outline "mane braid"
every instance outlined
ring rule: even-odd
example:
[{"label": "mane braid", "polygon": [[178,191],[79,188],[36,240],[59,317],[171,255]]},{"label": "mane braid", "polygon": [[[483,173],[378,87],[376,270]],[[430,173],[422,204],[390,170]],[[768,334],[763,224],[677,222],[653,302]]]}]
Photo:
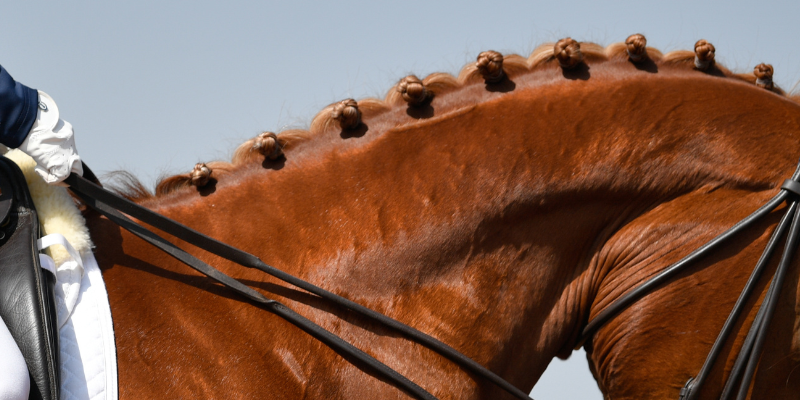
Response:
[{"label": "mane braid", "polygon": [[[322,109],[312,120],[308,130],[292,129],[277,133],[265,132],[257,137],[246,141],[236,149],[231,162],[217,161],[207,163],[211,181],[220,181],[227,175],[236,172],[241,166],[276,158],[276,154],[290,152],[299,145],[332,129],[342,129],[332,115],[336,102]],[[153,193],[146,189],[138,180],[128,173],[118,172],[112,175],[114,191],[136,202],[157,198],[181,190],[193,187],[191,173],[181,174],[160,178]],[[535,49],[527,58],[514,54],[502,56],[502,70],[509,80],[538,70],[557,67],[559,63],[554,54],[554,43],[546,43]],[[421,80],[429,97],[440,96],[472,84],[484,84],[484,76],[476,63],[469,63],[455,76],[448,73],[434,73]],[[408,83],[403,79],[390,89],[384,99],[368,98],[357,101],[357,109],[363,114],[362,121],[373,120],[387,112],[400,107],[409,107],[403,96],[403,90],[397,87]],[[622,41],[605,47],[589,42],[580,42],[579,46],[584,62],[590,65],[612,61],[628,60],[628,45]],[[696,69],[696,52],[685,50],[674,51],[664,54],[652,47],[646,47],[645,55],[657,66],[676,68]],[[739,80],[755,85],[762,80],[764,67],[758,66],[755,73],[734,73],[714,61],[703,73]],[[800,95],[794,96],[788,95],[775,85],[766,86],[758,84],[768,90],[800,104]],[[447,112],[447,105],[436,111]]]}]

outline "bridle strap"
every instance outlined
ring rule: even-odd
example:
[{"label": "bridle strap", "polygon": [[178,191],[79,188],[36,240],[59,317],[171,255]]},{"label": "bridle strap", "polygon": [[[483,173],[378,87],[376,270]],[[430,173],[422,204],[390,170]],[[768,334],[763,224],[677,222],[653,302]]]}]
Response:
[{"label": "bridle strap", "polygon": [[713,251],[726,241],[742,230],[750,226],[766,215],[770,213],[782,203],[788,195],[784,192],[781,192],[759,209],[729,229],[648,280],[617,300],[602,311],[591,321],[587,324],[582,333],[578,343],[584,343],[598,329],[619,313],[659,286],[670,280],[674,276],[688,267],[693,262]]},{"label": "bridle strap", "polygon": [[[756,286],[757,282],[775,250],[789,227],[791,216],[796,212],[797,204],[792,202],[789,210],[782,218],[769,240],[761,257],[757,263],[719,334],[702,367],[695,378],[691,378],[681,393],[681,399],[696,399],[699,393],[699,389],[704,383],[734,326],[751,294]],[[735,381],[736,374],[732,373],[728,379],[729,382]],[[740,354],[750,353],[743,348]],[[758,326],[754,322],[753,327]]]},{"label": "bridle strap", "polygon": [[[130,232],[152,244],[182,262],[250,299],[265,306],[271,311],[288,320],[332,348],[339,349],[365,363],[420,399],[436,399],[433,396],[397,372],[338,337],[301,316],[282,304],[265,298],[259,293],[197,259],[176,246],[121,214],[124,213],[158,229],[221,257],[246,267],[258,269],[275,277],[380,323],[437,352],[467,370],[488,380],[519,399],[532,400],[529,396],[497,375],[470,358],[435,338],[398,321],[266,264],[257,257],[214,239],[108,191],[78,175],[72,174],[64,181],[76,195],[89,206]],[[302,326],[295,322],[302,321]]]},{"label": "bridle strap", "polygon": [[[197,259],[171,243],[126,217],[120,211],[187,242],[240,265],[261,270],[275,277],[396,330],[444,356],[466,369],[485,378],[518,398],[531,400],[529,396],[473,360],[447,345],[428,335],[366,307],[341,297],[266,264],[255,256],[218,241],[110,192],[80,176],[73,174],[65,180],[73,192],[88,205],[120,226],[191,267],[239,293],[297,326],[332,348],[359,360],[403,389],[421,399],[436,399],[432,395],[389,367],[280,303],[266,298],[259,293]],[[766,337],[766,331],[774,313],[778,296],[800,236],[800,215],[797,198],[800,194],[800,165],[791,179],[785,181],[780,192],[760,208],[721,234],[653,277],[613,303],[586,325],[578,342],[583,343],[598,329],[617,314],[737,234],[773,211],[794,192],[786,213],[779,223],[723,327],[696,378],[691,378],[681,391],[680,400],[695,400],[745,304],[791,221],[790,233],[778,268],[723,390],[721,400],[728,400],[734,392],[736,384],[741,379],[737,400],[745,399]],[[83,164],[89,178],[97,182],[87,165]]]},{"label": "bridle strap", "polygon": [[[767,330],[774,314],[782,287],[800,238],[800,213],[797,209],[797,197],[791,202],[794,206],[792,223],[781,260],[759,311],[763,315],[753,323],[748,335],[753,338],[745,342],[753,342],[752,347],[743,348],[736,360],[739,364],[747,360],[747,364],[738,393],[737,400],[744,400],[747,395],[766,338]],[[723,393],[722,399],[727,399],[731,392],[727,389],[729,385],[733,386],[738,376],[732,374]]]},{"label": "bridle strap", "polygon": [[766,331],[773,315],[778,296],[800,236],[800,212],[798,212],[798,198],[800,194],[800,164],[791,179],[785,181],[780,192],[764,205],[732,227],[639,286],[613,303],[586,325],[579,340],[582,344],[598,329],[612,318],[645,295],[669,280],[676,274],[721,245],[736,234],[742,231],[773,211],[784,201],[789,199],[787,210],[771,237],[744,288],[728,317],[697,376],[689,379],[680,393],[680,400],[696,400],[701,388],[714,364],[754,288],[758,280],[788,228],[789,234],[779,266],[772,280],[766,296],[756,316],[725,385],[721,399],[726,400],[734,393],[736,383],[742,378],[739,387],[737,400],[744,399],[750,386],[766,335]]}]

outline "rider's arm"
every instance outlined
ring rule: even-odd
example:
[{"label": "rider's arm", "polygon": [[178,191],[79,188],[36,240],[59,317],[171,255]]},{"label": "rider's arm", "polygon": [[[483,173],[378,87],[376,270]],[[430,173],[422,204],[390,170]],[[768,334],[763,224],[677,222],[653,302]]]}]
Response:
[{"label": "rider's arm", "polygon": [[15,81],[4,68],[0,65],[0,143],[13,148],[18,148],[25,139],[30,131],[37,117],[38,99],[38,95],[37,91]]},{"label": "rider's arm", "polygon": [[6,70],[0,66],[0,143],[9,147],[18,148],[32,157],[37,163],[36,171],[47,183],[57,183],[63,181],[72,171],[82,175],[82,164],[75,148],[72,125],[60,119],[57,106],[50,96],[43,92],[32,89],[13,80]]}]

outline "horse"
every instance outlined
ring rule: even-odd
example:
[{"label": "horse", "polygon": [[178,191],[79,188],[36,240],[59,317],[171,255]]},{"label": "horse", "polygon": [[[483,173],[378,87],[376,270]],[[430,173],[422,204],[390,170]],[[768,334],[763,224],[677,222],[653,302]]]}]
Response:
[{"label": "horse", "polygon": [[[638,35],[606,47],[567,39],[538,48],[528,57],[485,52],[456,76],[442,73],[402,79],[383,99],[345,100],[322,109],[307,129],[264,133],[238,147],[232,161],[196,165],[194,172],[165,178],[152,193],[130,176],[117,189],[138,204],[255,255],[267,263],[425,332],[472,358],[528,393],[554,357],[567,358],[573,349],[584,345],[592,373],[608,399],[677,399],[681,388],[698,370],[780,216],[777,211],[621,312],[582,342],[581,329],[612,302],[723,231],[767,201],[793,171],[800,152],[800,105],[772,83],[772,67],[762,64],[751,74],[735,74],[714,61],[714,46],[701,40],[692,51],[659,52]],[[152,247],[89,209],[83,212],[95,242],[114,318],[121,398],[406,399],[409,394],[319,342],[306,333]],[[280,301],[383,362],[442,399],[500,399],[512,397],[436,353],[387,328],[255,270],[245,268],[171,237],[173,243],[267,296]],[[750,395],[752,399],[796,399],[800,389],[800,287],[796,260],[785,283]],[[763,277],[699,396],[717,398],[769,283]]]}]

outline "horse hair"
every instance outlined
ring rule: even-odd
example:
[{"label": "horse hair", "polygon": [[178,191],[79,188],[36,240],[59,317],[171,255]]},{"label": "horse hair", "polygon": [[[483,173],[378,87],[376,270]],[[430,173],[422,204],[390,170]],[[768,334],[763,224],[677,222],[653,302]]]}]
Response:
[{"label": "horse hair", "polygon": [[[757,85],[785,97],[785,92],[772,83],[772,66],[759,66],[751,73],[735,74],[714,61],[715,48],[711,43],[701,39],[695,45],[695,52],[682,50],[662,54],[659,50],[647,46],[644,36],[637,34],[631,36],[624,42],[615,43],[605,47],[589,42],[579,43],[569,38],[539,46],[527,58],[514,54],[503,56],[499,64],[501,77],[512,79],[517,76],[560,65],[564,68],[574,68],[582,62],[594,64],[628,59],[631,54],[648,58],[659,67],[697,69],[703,68],[704,72]],[[409,107],[408,90],[401,87],[419,83],[404,78],[389,90],[384,99],[369,98],[360,100],[347,99],[327,106],[315,116],[307,130],[293,129],[278,133],[264,132],[257,137],[246,141],[236,149],[231,162],[215,161],[207,164],[211,171],[207,179],[216,181],[233,172],[240,166],[256,162],[263,162],[265,158],[273,160],[300,144],[327,131],[334,129],[354,129],[364,120],[375,120],[395,107]],[[166,195],[170,193],[192,187],[192,172],[159,178],[154,195],[129,173],[116,172],[108,175],[112,180],[110,186],[119,194],[133,201],[141,201]],[[463,67],[457,77],[447,73],[434,73],[421,80],[425,93],[426,99],[454,91],[470,84],[486,84],[487,64],[496,52],[481,53],[486,60],[470,63]],[[437,114],[451,111],[445,104],[437,109]],[[800,96],[787,96],[791,101],[800,102]],[[492,72],[497,74],[493,65]]]}]

